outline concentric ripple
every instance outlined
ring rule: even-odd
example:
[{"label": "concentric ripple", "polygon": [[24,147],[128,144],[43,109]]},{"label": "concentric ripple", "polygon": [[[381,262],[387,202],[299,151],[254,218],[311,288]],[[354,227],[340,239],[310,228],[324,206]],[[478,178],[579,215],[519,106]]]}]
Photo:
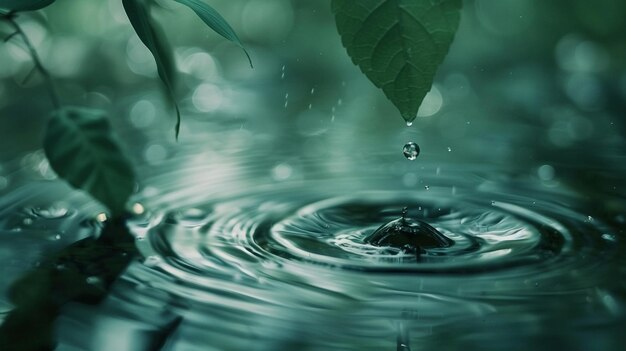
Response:
[{"label": "concentric ripple", "polygon": [[[109,344],[108,326],[128,330],[160,330],[172,320],[182,320],[172,341],[177,349],[205,350],[218,344],[220,349],[388,350],[400,345],[412,345],[412,349],[436,349],[442,337],[452,341],[457,334],[475,341],[470,350],[501,350],[510,342],[511,331],[531,349],[545,350],[555,326],[567,342],[559,340],[558,345],[582,343],[603,332],[611,350],[620,348],[619,327],[625,325],[624,299],[626,268],[621,230],[611,219],[579,210],[576,198],[565,192],[553,193],[529,184],[472,183],[457,175],[428,179],[429,189],[394,189],[388,179],[334,179],[275,184],[234,192],[235,186],[226,186],[224,196],[205,183],[177,190],[176,186],[152,181],[162,192],[155,195],[157,202],[168,200],[174,206],[151,206],[149,197],[135,198],[146,210],[127,222],[143,257],[128,268],[106,301],[95,310],[70,309],[59,325],[60,342],[79,349],[89,349],[94,342]],[[51,182],[13,191],[0,206],[4,214],[2,235],[19,251],[15,238],[44,237],[52,244],[83,237],[99,227],[81,225],[89,211],[71,209],[85,202],[64,200]],[[431,245],[417,250],[401,245],[376,243],[369,240],[377,229],[402,217],[405,206],[407,220],[425,224],[446,238],[445,245]],[[37,193],[41,203],[35,205],[23,195]],[[135,343],[145,342],[141,333],[127,337]],[[76,321],[96,321],[77,331]],[[47,195],[55,201],[42,201]],[[91,337],[76,338],[77,333]]]},{"label": "concentric ripple", "polygon": [[[608,269],[621,243],[605,239],[612,230],[600,221],[552,203],[535,201],[522,197],[491,196],[494,200],[485,201],[480,193],[454,195],[444,188],[434,188],[426,192],[368,192],[320,199],[320,193],[287,187],[201,207],[153,216],[147,230],[142,230],[140,246],[150,266],[156,264],[185,281],[191,280],[199,283],[208,277],[239,280],[248,277],[257,282],[270,280],[289,285],[290,279],[301,281],[302,277],[286,276],[284,267],[291,267],[302,273],[312,269],[330,272],[340,281],[352,281],[348,278],[365,272],[371,282],[379,278],[394,280],[397,274],[438,277],[442,285],[447,284],[446,277],[460,277],[473,279],[471,290],[489,291],[490,296],[509,296],[535,292],[540,284],[547,286],[551,293],[563,294],[594,286],[608,279],[598,268]],[[452,246],[428,248],[420,255],[403,247],[379,246],[367,242],[366,238],[382,225],[399,218],[403,207],[409,207],[408,217],[427,223],[451,241]],[[404,283],[392,287],[402,291]],[[146,232],[151,240],[142,240]],[[483,280],[486,285],[481,287],[477,282]]]},{"label": "concentric ripple", "polygon": [[[270,254],[364,270],[392,270],[442,272],[465,272],[475,269],[485,270],[500,266],[544,261],[554,257],[571,245],[571,233],[564,227],[553,221],[513,205],[482,206],[471,202],[443,200],[436,194],[429,191],[428,195],[414,194],[372,193],[323,201],[305,207],[296,213],[274,224],[268,233],[254,233],[253,241],[265,241],[264,235],[269,235],[269,242],[264,248]],[[454,243],[449,247],[427,249],[420,257],[401,247],[377,246],[367,243],[366,239],[382,224],[399,218],[402,206],[408,206],[414,209],[408,216],[431,225]]]}]

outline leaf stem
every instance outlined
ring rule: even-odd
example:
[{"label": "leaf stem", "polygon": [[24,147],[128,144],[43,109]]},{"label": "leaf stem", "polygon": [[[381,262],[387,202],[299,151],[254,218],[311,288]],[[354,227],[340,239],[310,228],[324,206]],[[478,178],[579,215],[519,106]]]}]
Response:
[{"label": "leaf stem", "polygon": [[22,29],[15,19],[15,15],[10,13],[2,16],[2,19],[5,19],[14,30],[15,32],[5,39],[7,41],[16,35],[19,35],[22,39],[31,57],[36,69],[38,70],[43,77],[53,105],[54,105],[55,109],[61,109],[62,105],[60,101],[59,95],[55,87],[53,79],[48,70],[44,67],[38,54],[32,43]]}]

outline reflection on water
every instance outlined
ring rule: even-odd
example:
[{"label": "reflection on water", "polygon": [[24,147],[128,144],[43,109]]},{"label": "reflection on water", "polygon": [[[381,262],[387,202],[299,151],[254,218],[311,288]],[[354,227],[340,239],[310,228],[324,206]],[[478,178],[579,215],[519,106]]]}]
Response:
[{"label": "reflection on water", "polygon": [[[236,155],[219,170],[190,162],[199,156],[191,153],[162,164],[133,200],[134,217],[127,222],[140,254],[114,286],[108,297],[96,307],[73,303],[65,306],[56,324],[60,350],[358,350],[429,350],[441,347],[442,339],[448,348],[463,347],[472,350],[500,350],[504,348],[531,349],[618,350],[625,340],[619,331],[625,326],[624,295],[624,245],[617,220],[586,207],[574,191],[554,191],[535,181],[516,180],[495,170],[488,170],[490,182],[466,165],[445,167],[422,164],[419,181],[405,181],[383,167],[360,176],[314,168],[299,179],[295,175],[313,164],[267,166],[252,155]],[[68,196],[65,186],[50,181],[29,184],[2,197],[2,223],[4,275],[7,284],[39,261],[42,254],[99,231],[94,219],[101,210],[74,193]],[[446,238],[445,245],[398,245],[394,238],[373,243],[370,237],[383,225],[404,220],[413,224],[421,221]],[[259,182],[259,171],[269,174],[266,182]],[[3,311],[12,309],[8,302],[2,302]]]},{"label": "reflection on water", "polygon": [[[140,254],[114,284],[109,295],[99,305],[65,304],[54,326],[61,350],[485,350],[622,350],[626,340],[626,273],[624,228],[626,223],[623,101],[626,94],[623,73],[622,3],[614,1],[469,1],[455,44],[411,128],[405,128],[395,109],[353,66],[339,42],[328,6],[323,2],[247,1],[239,24],[259,65],[250,71],[236,47],[213,45],[194,23],[163,21],[177,47],[181,86],[180,101],[185,119],[178,145],[171,138],[172,114],[153,81],[139,79],[157,74],[148,53],[128,30],[119,2],[94,2],[91,13],[115,16],[84,27],[110,40],[102,45],[86,45],[94,39],[58,31],[49,36],[36,20],[23,20],[54,76],[60,77],[59,86],[68,102],[107,108],[140,175],[139,189],[128,207],[134,215],[127,223]],[[103,230],[104,209],[56,180],[41,151],[23,152],[40,147],[40,129],[49,107],[13,84],[31,65],[18,47],[0,45],[0,90],[4,132],[0,141],[0,321],[15,307],[8,299],[10,285],[29,270],[40,268],[51,254]],[[49,16],[52,29],[73,23],[64,7],[52,7]],[[80,281],[96,288],[104,282],[102,273],[89,271]],[[419,141],[403,150],[412,163],[401,156],[400,148],[407,140]],[[91,73],[92,67],[102,67],[100,77]],[[409,208],[403,223],[400,219],[403,207]],[[47,50],[62,45],[73,50]]]}]

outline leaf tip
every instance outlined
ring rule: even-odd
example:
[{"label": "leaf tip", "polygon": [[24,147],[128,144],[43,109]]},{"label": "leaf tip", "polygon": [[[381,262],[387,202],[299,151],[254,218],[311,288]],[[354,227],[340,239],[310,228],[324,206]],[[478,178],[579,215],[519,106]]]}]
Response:
[{"label": "leaf tip", "polygon": [[251,58],[248,52],[246,51],[248,50],[243,49],[243,46],[242,48],[243,50],[248,59],[251,69],[254,69],[253,63]]}]

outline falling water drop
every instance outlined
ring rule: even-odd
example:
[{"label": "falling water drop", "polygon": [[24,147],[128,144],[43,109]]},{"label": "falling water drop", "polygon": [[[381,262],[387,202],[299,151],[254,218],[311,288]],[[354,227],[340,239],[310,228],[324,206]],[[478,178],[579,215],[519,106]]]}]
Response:
[{"label": "falling water drop", "polygon": [[452,149],[449,145],[447,148],[448,153],[449,152],[453,151],[452,150]]},{"label": "falling water drop", "polygon": [[284,79],[285,77],[285,65],[283,65],[281,71],[281,79]]},{"label": "falling water drop", "polygon": [[404,145],[403,149],[403,153],[405,157],[409,160],[415,160],[419,154],[420,150],[419,145],[414,142],[408,142]]},{"label": "falling water drop", "polygon": [[413,122],[411,121],[407,121],[406,123],[407,127],[408,127],[412,126]]}]

